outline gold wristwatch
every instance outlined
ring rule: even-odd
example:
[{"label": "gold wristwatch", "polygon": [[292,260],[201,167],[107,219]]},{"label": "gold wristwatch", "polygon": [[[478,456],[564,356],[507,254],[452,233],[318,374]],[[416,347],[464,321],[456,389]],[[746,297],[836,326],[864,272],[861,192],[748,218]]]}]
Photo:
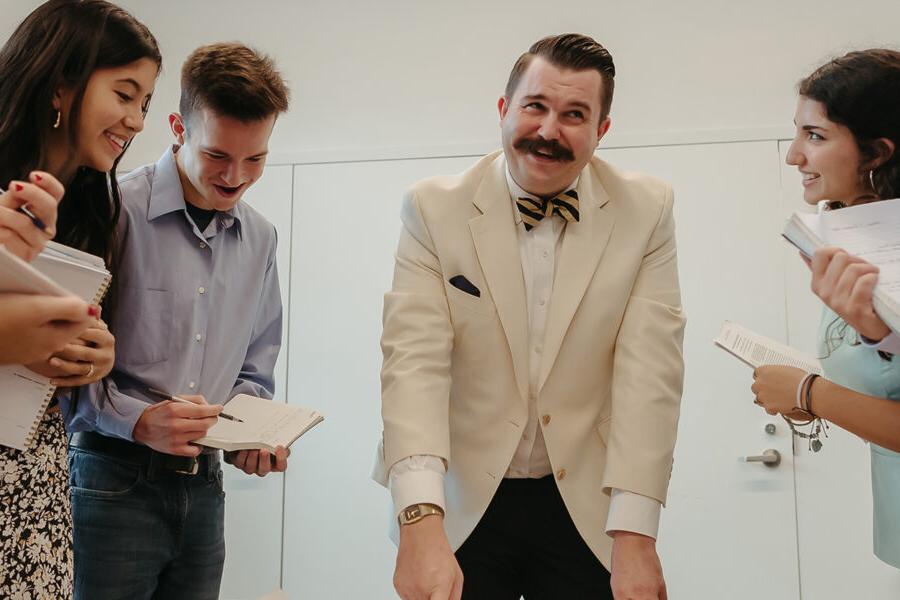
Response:
[{"label": "gold wristwatch", "polygon": [[417,522],[427,516],[434,515],[444,516],[444,511],[438,506],[433,504],[423,503],[421,504],[415,504],[408,507],[401,511],[398,516],[398,521],[400,526],[412,524]]}]

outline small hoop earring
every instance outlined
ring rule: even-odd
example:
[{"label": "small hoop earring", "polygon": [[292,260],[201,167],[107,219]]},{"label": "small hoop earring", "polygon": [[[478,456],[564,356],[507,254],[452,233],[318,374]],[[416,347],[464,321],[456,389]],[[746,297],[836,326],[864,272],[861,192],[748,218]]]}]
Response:
[{"label": "small hoop earring", "polygon": [[868,175],[871,188],[874,191],[876,191],[873,174],[875,169],[871,169],[873,170],[870,170]]},{"label": "small hoop earring", "polygon": [[56,118],[55,122],[52,127],[54,128],[52,129],[58,129],[61,123],[61,111],[57,109],[56,114]]}]

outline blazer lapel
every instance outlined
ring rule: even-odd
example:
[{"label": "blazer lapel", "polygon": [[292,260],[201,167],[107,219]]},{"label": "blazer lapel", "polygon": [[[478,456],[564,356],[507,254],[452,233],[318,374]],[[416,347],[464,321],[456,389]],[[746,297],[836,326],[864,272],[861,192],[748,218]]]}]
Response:
[{"label": "blazer lapel", "polygon": [[552,294],[545,335],[543,358],[538,383],[538,390],[542,387],[554,365],[567,330],[597,269],[599,261],[606,247],[614,225],[615,217],[614,205],[609,204],[609,196],[590,164],[584,171],[577,189],[580,201],[580,221],[567,223],[565,231]]},{"label": "blazer lapel", "polygon": [[526,295],[518,240],[505,172],[505,162],[500,155],[491,166],[472,201],[482,214],[471,219],[469,224],[479,262],[498,313],[509,346],[518,387],[523,398],[527,398],[528,390],[528,329]]}]

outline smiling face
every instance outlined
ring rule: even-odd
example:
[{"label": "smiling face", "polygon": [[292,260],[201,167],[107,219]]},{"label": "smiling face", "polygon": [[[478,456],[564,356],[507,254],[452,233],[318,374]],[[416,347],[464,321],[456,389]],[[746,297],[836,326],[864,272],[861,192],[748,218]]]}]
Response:
[{"label": "smiling face", "polygon": [[803,176],[804,200],[811,205],[823,200],[838,201],[850,206],[858,199],[872,193],[862,172],[863,156],[851,131],[845,126],[827,119],[825,106],[820,102],[800,95],[795,114],[796,133],[786,157],[787,164],[796,166]]},{"label": "smiling face", "polygon": [[600,121],[602,80],[599,71],[561,69],[537,55],[532,61],[523,75],[511,97],[502,97],[498,102],[504,151],[513,180],[527,192],[544,197],[555,195],[572,183],[591,158],[599,141],[609,128],[610,121],[608,117]]},{"label": "smiling face", "polygon": [[186,200],[199,208],[226,211],[234,207],[249,187],[262,175],[268,150],[268,143],[276,118],[274,114],[263,119],[247,122],[226,116],[221,116],[206,107],[194,111],[186,125],[179,114],[170,115],[170,124],[178,142],[181,146],[175,156]]},{"label": "smiling face", "polygon": [[[158,64],[147,57],[123,66],[99,69],[90,76],[83,95],[76,131],[75,161],[78,166],[84,166],[105,172],[109,171],[135,135],[143,130],[145,110],[150,100],[158,72]],[[64,89],[59,92],[54,105],[62,113],[61,120],[67,124],[74,97],[73,90]],[[68,156],[64,148],[68,143],[64,130],[55,130],[51,143],[58,147],[57,156]]]}]

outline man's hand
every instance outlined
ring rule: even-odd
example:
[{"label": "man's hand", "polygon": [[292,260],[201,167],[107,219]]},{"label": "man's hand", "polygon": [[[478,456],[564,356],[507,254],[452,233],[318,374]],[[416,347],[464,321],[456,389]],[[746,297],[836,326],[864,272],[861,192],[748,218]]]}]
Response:
[{"label": "man's hand", "polygon": [[259,450],[244,450],[233,452],[225,452],[224,457],[225,462],[233,465],[247,474],[263,477],[272,472],[284,472],[287,468],[287,460],[290,455],[290,449],[278,446],[274,454],[265,449]]},{"label": "man's hand", "polygon": [[838,248],[829,247],[817,250],[812,260],[807,262],[812,272],[811,289],[820,299],[860,334],[874,341],[880,341],[890,333],[890,329],[875,312],[872,300],[874,289],[878,280],[879,268]]},{"label": "man's hand", "polygon": [[179,396],[196,403],[194,405],[171,401],[163,401],[149,406],[144,411],[135,426],[132,434],[135,441],[167,454],[195,457],[202,451],[199,446],[191,445],[190,442],[205,436],[207,432],[217,421],[217,415],[223,411],[223,405],[209,405],[202,396],[183,395]]},{"label": "man's hand", "polygon": [[401,526],[400,531],[400,541],[394,578],[394,587],[402,600],[460,600],[463,586],[463,575],[452,551],[443,528],[443,517],[436,515],[430,515],[415,523]]},{"label": "man's hand", "polygon": [[668,596],[660,562],[656,550],[654,539],[640,534],[623,531],[613,532],[614,538],[612,556],[611,584],[614,600],[667,600]]}]

